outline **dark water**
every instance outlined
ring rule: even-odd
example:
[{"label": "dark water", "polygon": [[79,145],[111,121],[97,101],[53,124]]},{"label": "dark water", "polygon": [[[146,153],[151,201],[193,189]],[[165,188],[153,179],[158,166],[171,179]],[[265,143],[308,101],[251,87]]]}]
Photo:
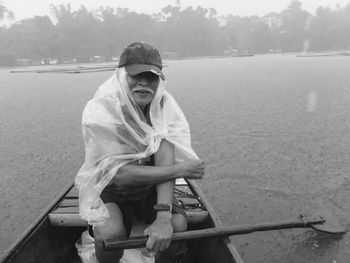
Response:
[{"label": "dark water", "polygon": [[[295,219],[301,213],[325,210],[334,214],[341,223],[348,224],[350,215],[350,77],[348,71],[350,67],[350,57],[299,58],[294,56],[277,55],[236,58],[168,61],[165,70],[168,82],[168,90],[174,95],[190,122],[194,148],[201,157],[207,161],[207,176],[200,184],[225,225],[270,222]],[[11,74],[4,70],[0,74],[0,144],[1,192],[0,215],[1,222],[0,249],[4,250],[35,218],[38,214],[66,184],[72,181],[83,160],[83,148],[80,130],[81,112],[87,100],[92,97],[98,85],[110,76],[111,72],[80,74]],[[329,235],[310,230],[292,229],[250,234],[231,238],[245,262],[322,262],[346,263],[350,255],[349,235],[339,236]]]}]

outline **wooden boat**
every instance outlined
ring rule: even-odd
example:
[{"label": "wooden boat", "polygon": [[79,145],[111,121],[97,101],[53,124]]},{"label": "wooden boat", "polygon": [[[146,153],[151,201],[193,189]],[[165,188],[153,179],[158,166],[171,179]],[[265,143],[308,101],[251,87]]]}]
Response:
[{"label": "wooden boat", "polygon": [[[87,223],[78,216],[78,193],[71,183],[37,219],[10,247],[1,257],[1,262],[6,263],[12,262],[15,263],[76,263],[81,262],[76,249],[75,244],[82,234],[87,228]],[[175,194],[180,202],[184,206],[188,219],[188,226],[189,230],[196,230],[222,226],[220,220],[201,190],[195,182],[181,179],[176,181],[176,189]],[[186,262],[194,262],[209,263],[213,262],[228,263],[243,263],[243,262],[236,249],[230,241],[228,237],[213,237],[186,241],[187,252]]]}]

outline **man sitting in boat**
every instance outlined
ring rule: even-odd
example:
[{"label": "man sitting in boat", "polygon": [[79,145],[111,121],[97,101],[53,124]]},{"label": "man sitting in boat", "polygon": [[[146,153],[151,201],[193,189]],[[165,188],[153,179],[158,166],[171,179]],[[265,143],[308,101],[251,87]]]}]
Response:
[{"label": "man sitting in boat", "polygon": [[127,47],[120,56],[119,65],[113,76],[100,86],[93,99],[88,102],[83,113],[82,126],[85,145],[85,160],[76,178],[76,185],[79,189],[79,206],[80,216],[92,226],[95,242],[96,255],[100,263],[117,262],[124,255],[121,250],[107,251],[103,248],[103,240],[113,238],[117,239],[129,237],[135,215],[150,224],[144,233],[149,236],[146,248],[155,253],[165,250],[169,247],[173,232],[186,231],[187,225],[185,213],[174,198],[174,183],[176,178],[201,179],[204,173],[204,164],[192,150],[189,127],[184,115],[172,96],[165,89],[165,79],[162,69],[162,60],[157,49],[143,42],[135,42]]}]

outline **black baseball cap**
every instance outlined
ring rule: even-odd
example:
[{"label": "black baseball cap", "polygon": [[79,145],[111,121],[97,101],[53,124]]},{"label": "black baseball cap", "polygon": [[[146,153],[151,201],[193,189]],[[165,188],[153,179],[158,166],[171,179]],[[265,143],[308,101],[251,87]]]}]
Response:
[{"label": "black baseball cap", "polygon": [[125,69],[129,75],[135,75],[139,74],[143,72],[151,72],[159,76],[165,81],[165,77],[161,70],[162,70],[162,61],[158,50],[149,44],[142,42],[134,42],[124,49],[124,50],[120,57],[118,67],[125,67]]}]

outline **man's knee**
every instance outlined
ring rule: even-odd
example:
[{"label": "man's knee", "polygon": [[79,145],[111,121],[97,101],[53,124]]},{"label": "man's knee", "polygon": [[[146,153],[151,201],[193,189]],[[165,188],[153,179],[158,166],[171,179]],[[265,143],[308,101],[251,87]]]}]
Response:
[{"label": "man's knee", "polygon": [[185,217],[181,214],[174,214],[172,218],[172,223],[174,232],[183,232],[187,230],[187,221]]},{"label": "man's knee", "polygon": [[122,212],[117,204],[113,203],[107,203],[105,204],[108,210],[110,215],[106,220],[104,224],[94,226],[93,229],[94,234],[95,238],[96,239],[100,240],[116,238],[123,238],[126,236],[126,232],[123,221],[123,216]]},{"label": "man's knee", "polygon": [[123,224],[119,224],[116,222],[110,222],[103,225],[94,226],[93,230],[95,239],[101,240],[102,241],[105,239],[111,239],[116,238],[114,239],[121,238],[125,238],[126,234],[125,228],[124,228]]}]

